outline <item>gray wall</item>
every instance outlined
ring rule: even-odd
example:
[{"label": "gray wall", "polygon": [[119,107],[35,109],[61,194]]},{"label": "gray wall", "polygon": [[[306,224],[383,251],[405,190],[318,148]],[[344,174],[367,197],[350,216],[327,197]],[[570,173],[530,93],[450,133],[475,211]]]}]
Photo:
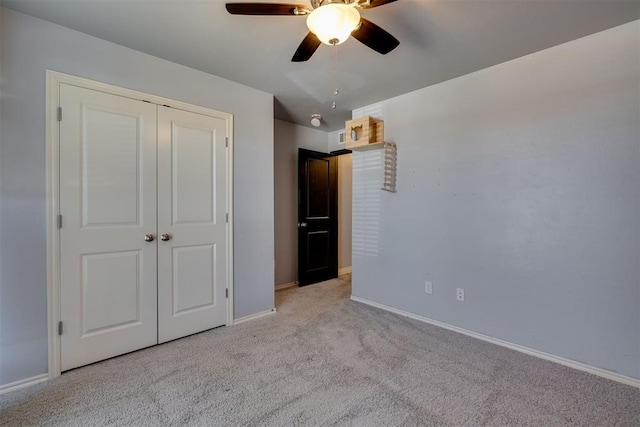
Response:
[{"label": "gray wall", "polygon": [[[518,344],[640,379],[640,39],[640,20],[484,70],[382,102],[386,139],[398,143],[397,193],[367,192],[380,173],[379,160],[364,153],[354,153],[354,228],[353,295]],[[363,161],[378,162],[378,171],[370,177]],[[465,302],[455,301],[455,288],[465,288]],[[424,294],[424,281],[433,281],[433,295]]]},{"label": "gray wall", "polygon": [[6,9],[2,9],[0,41],[2,54],[0,155],[0,385],[47,372],[46,238],[45,215],[45,69],[50,69],[232,113],[235,121],[234,171],[235,257],[235,318],[273,308],[274,304],[273,247],[273,99],[271,95],[210,75],[147,55]]},{"label": "gray wall", "polygon": [[297,280],[297,175],[298,147],[321,152],[328,152],[327,133],[321,131],[279,120],[275,120],[274,129],[274,168],[275,202],[274,206],[275,212],[275,284],[284,284],[293,282]]}]

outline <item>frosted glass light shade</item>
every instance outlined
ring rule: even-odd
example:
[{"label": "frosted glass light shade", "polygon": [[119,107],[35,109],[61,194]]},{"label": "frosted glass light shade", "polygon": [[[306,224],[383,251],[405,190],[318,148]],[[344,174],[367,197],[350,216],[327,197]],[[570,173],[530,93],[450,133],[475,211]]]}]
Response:
[{"label": "frosted glass light shade", "polygon": [[331,3],[319,7],[311,12],[307,18],[307,25],[310,31],[314,33],[322,43],[329,45],[342,43],[348,39],[351,33],[358,25],[360,21],[360,14],[354,7],[346,4],[338,3]]}]

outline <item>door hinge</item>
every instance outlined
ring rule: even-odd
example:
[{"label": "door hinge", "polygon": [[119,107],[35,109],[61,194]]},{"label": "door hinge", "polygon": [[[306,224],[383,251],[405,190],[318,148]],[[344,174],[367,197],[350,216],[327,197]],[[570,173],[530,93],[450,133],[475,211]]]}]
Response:
[{"label": "door hinge", "polygon": [[63,333],[63,323],[64,322],[60,321],[58,323],[58,335],[60,335],[60,337]]},{"label": "door hinge", "polygon": [[227,287],[225,290],[226,298],[229,298],[229,290]]},{"label": "door hinge", "polygon": [[62,121],[62,107],[58,107],[57,110],[57,119],[58,121]]},{"label": "door hinge", "polygon": [[225,222],[228,223],[229,221],[229,216],[228,212],[226,213],[225,214]]},{"label": "door hinge", "polygon": [[57,217],[57,228],[60,229],[62,228],[62,215],[59,214]]},{"label": "door hinge", "polygon": [[225,137],[225,147],[227,147],[228,149],[229,143],[229,138],[227,137]]}]

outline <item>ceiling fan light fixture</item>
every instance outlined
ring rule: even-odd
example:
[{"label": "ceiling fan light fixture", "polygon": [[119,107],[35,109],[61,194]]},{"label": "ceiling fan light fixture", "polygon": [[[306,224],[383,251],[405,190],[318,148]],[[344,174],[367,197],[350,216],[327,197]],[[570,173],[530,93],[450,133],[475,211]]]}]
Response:
[{"label": "ceiling fan light fixture", "polygon": [[335,45],[340,44],[347,40],[351,34],[357,27],[360,21],[360,14],[354,7],[343,3],[330,3],[313,10],[307,17],[307,25],[310,31],[314,33],[322,43],[329,45]]}]

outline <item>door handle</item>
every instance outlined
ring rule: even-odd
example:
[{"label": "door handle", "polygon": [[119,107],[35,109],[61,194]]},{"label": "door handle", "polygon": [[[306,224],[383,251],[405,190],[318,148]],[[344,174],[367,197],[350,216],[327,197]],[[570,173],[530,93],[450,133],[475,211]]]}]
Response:
[{"label": "door handle", "polygon": [[152,234],[145,234],[144,239],[145,242],[150,242],[154,241],[154,235]]},{"label": "door handle", "polygon": [[163,233],[162,235],[161,233],[160,239],[163,241],[167,241],[171,239],[171,235],[167,233]]},{"label": "door handle", "polygon": [[307,227],[307,223],[305,222],[301,222],[303,223],[298,223],[298,226],[301,228],[305,228]]}]

